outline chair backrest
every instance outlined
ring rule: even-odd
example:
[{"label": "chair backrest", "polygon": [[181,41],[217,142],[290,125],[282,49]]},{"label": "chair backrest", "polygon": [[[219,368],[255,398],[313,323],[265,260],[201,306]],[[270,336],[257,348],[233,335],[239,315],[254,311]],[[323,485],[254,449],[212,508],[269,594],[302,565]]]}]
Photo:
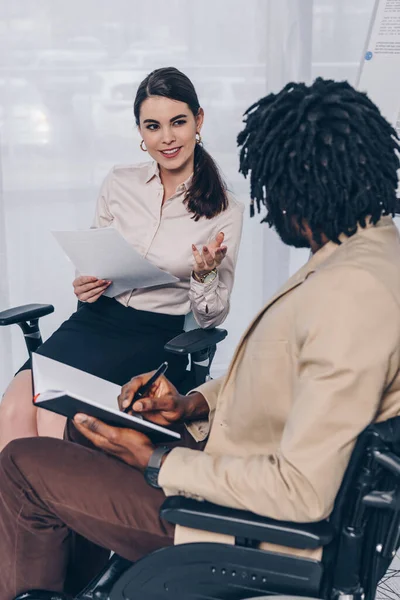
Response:
[{"label": "chair backrest", "polygon": [[[366,600],[374,599],[377,584],[388,568],[395,552],[399,546],[400,503],[400,416],[381,423],[372,424],[359,436],[337,497],[330,521],[337,533],[334,543],[324,551],[325,572],[333,575],[326,583],[324,587],[348,593],[364,592]],[[389,468],[385,465],[389,461]]]}]

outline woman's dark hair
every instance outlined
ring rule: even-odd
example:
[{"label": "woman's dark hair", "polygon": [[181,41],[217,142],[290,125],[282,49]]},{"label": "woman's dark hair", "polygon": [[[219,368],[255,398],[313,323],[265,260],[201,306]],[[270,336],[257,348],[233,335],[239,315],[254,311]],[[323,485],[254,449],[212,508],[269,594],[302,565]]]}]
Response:
[{"label": "woman's dark hair", "polygon": [[321,244],[321,233],[338,244],[340,234],[354,235],[358,224],[365,228],[367,216],[375,225],[382,215],[395,214],[397,205],[396,197],[399,141],[396,132],[365,93],[357,92],[349,83],[318,79],[310,86],[300,83],[289,83],[279,94],[270,94],[251,106],[245,113],[245,127],[238,137],[240,149],[240,171],[246,176],[251,170],[251,215],[254,215],[254,200],[260,213],[260,204],[267,207],[267,214],[263,221],[271,225],[278,225],[289,233],[295,222],[301,226],[305,220],[312,230],[315,241]]},{"label": "woman's dark hair", "polygon": [[[229,206],[226,193],[226,187],[215,162],[210,155],[200,144],[196,144],[194,155],[194,175],[189,189],[186,194],[184,201],[189,212],[193,213],[193,217],[196,221],[203,217],[210,219],[222,212]],[[176,68],[169,67],[155,70],[146,77],[139,86],[134,103],[134,114],[138,127],[140,123],[140,109],[142,104],[149,96],[161,96],[186,103],[195,117],[197,116],[200,106],[196,91],[190,79]]]}]

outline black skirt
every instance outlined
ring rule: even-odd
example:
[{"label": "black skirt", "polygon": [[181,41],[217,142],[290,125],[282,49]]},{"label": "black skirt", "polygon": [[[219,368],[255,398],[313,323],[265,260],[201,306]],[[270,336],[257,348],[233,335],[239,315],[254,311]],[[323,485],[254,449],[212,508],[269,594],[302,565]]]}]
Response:
[{"label": "black skirt", "polygon": [[[78,310],[54,332],[52,336],[39,347],[38,353],[120,385],[127,383],[133,376],[156,369],[166,359],[169,365],[166,375],[173,384],[178,387],[184,378],[188,358],[165,352],[163,347],[169,340],[183,332],[184,316],[163,314],[137,310],[124,306],[115,300],[102,296],[96,302],[82,304]],[[29,359],[19,371],[32,368]]]}]

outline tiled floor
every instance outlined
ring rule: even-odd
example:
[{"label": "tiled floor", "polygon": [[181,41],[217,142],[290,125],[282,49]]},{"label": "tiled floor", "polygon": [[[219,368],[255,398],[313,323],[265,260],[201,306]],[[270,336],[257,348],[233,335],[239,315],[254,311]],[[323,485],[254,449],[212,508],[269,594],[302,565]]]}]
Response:
[{"label": "tiled floor", "polygon": [[400,600],[400,556],[397,555],[387,573],[383,579],[378,589],[376,597],[377,600]]}]

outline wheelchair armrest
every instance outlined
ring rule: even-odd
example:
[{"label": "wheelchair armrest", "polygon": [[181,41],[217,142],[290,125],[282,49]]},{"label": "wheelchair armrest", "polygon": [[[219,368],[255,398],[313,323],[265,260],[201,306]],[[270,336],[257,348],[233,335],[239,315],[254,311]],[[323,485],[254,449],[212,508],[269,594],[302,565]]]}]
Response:
[{"label": "wheelchair armrest", "polygon": [[8,309],[0,312],[0,326],[6,326],[36,319],[54,312],[54,306],[47,304],[29,304]]},{"label": "wheelchair armrest", "polygon": [[172,496],[165,500],[160,510],[160,514],[166,521],[191,528],[230,535],[236,538],[243,538],[261,542],[267,542],[294,548],[313,549],[327,545],[334,538],[334,530],[328,521],[323,521],[311,523],[295,523],[280,521],[260,516],[246,511],[233,509],[206,502],[200,502],[180,496]]},{"label": "wheelchair armrest", "polygon": [[191,354],[195,352],[201,351],[207,348],[214,346],[221,341],[227,336],[227,331],[219,328],[205,329],[198,328],[181,334],[169,341],[164,347],[165,350],[176,354]]}]

